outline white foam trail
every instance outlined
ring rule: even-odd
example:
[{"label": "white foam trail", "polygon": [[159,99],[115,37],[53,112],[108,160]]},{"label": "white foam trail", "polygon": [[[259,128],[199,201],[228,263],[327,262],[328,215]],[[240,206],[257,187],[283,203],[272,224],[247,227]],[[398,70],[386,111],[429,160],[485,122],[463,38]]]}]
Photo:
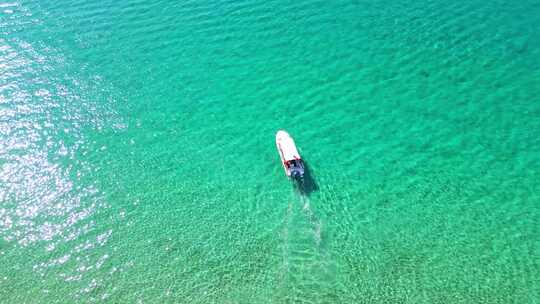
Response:
[{"label": "white foam trail", "polygon": [[284,223],[284,227],[282,232],[283,242],[282,248],[283,254],[283,268],[281,272],[281,281],[285,283],[287,272],[288,274],[290,266],[289,257],[289,253],[290,249],[289,242],[290,242],[289,235],[289,229],[293,208],[292,202],[289,203],[285,217]]},{"label": "white foam trail", "polygon": [[314,239],[316,243],[319,247],[322,240],[321,236],[322,234],[322,223],[320,219],[315,215],[311,208],[310,201],[309,197],[301,195],[303,196],[300,197],[302,205],[302,209],[304,213],[309,221],[311,226],[312,226],[312,231]]}]

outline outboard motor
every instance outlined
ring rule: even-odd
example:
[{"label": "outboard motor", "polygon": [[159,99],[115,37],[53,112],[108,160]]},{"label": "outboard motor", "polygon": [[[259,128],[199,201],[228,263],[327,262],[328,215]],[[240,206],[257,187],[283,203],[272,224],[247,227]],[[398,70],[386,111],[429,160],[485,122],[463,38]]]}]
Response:
[{"label": "outboard motor", "polygon": [[303,176],[303,174],[296,168],[295,168],[291,170],[291,178],[295,180],[298,180],[302,178]]},{"label": "outboard motor", "polygon": [[290,169],[290,175],[292,179],[296,180],[300,180],[304,175],[304,166],[302,160],[296,160],[294,161],[293,161],[291,166]]}]

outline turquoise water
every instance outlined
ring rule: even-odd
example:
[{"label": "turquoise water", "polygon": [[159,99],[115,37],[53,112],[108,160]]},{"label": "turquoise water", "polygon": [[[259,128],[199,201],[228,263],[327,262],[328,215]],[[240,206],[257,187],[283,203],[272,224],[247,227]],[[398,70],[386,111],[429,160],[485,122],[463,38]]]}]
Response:
[{"label": "turquoise water", "polygon": [[[16,1],[0,4],[0,303],[538,303],[540,296],[540,30],[540,2],[532,0],[522,1],[279,1],[68,1]],[[291,132],[309,165],[318,189],[304,196],[296,193],[284,176],[274,144],[275,131],[282,128]]]}]

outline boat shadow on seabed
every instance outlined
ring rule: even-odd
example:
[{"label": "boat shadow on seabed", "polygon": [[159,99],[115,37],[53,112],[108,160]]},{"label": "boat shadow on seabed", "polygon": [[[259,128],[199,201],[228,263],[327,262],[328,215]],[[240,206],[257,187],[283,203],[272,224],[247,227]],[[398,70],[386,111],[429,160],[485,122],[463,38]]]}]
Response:
[{"label": "boat shadow on seabed", "polygon": [[294,179],[294,186],[295,188],[301,195],[306,196],[310,196],[310,194],[316,191],[318,191],[319,188],[315,178],[311,172],[310,168],[306,160],[304,160],[304,172],[303,177],[297,178]]}]

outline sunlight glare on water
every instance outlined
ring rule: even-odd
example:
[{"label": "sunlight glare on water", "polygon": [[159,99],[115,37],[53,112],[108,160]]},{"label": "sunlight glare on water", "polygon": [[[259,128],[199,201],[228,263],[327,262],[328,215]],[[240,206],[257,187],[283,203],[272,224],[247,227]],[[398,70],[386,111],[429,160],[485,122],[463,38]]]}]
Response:
[{"label": "sunlight glare on water", "polygon": [[[57,1],[16,1],[0,3],[0,303],[484,303],[534,303],[538,299],[540,192],[540,35],[540,8],[535,1],[516,2],[448,1],[265,1]],[[292,135],[311,173],[303,188],[294,189],[284,175],[274,143],[276,130],[285,129]]]}]

